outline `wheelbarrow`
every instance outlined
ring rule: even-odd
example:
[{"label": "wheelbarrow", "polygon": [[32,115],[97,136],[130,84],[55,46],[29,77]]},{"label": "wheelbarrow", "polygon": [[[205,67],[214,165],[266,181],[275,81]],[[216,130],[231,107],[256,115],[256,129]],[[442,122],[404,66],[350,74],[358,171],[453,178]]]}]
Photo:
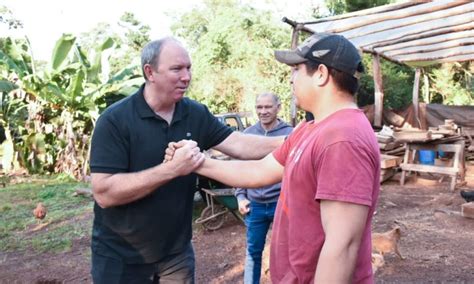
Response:
[{"label": "wheelbarrow", "polygon": [[226,213],[230,212],[232,215],[243,223],[245,222],[243,218],[238,211],[238,203],[236,197],[234,196],[235,188],[226,188],[212,189],[200,188],[205,193],[205,197],[207,206],[202,210],[200,217],[196,219],[195,223],[201,224],[207,229],[213,231],[219,229],[223,225]]}]

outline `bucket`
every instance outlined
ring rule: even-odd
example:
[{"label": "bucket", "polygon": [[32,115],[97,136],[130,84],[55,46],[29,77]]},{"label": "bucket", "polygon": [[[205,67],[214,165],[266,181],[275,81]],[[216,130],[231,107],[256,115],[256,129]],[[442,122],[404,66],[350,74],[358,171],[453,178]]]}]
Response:
[{"label": "bucket", "polygon": [[431,150],[419,150],[419,160],[421,164],[430,165],[434,165],[435,157],[436,152]]}]

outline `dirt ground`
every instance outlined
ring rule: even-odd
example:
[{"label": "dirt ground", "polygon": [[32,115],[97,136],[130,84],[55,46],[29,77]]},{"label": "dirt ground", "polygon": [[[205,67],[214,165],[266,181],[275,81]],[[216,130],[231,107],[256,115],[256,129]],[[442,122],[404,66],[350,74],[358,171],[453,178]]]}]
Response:
[{"label": "dirt ground", "polygon": [[[390,254],[385,256],[385,265],[378,270],[375,277],[377,283],[474,283],[474,219],[468,219],[461,216],[461,206],[464,202],[459,193],[459,189],[453,192],[449,191],[447,181],[439,182],[429,175],[419,179],[410,178],[405,186],[400,186],[396,180],[383,184],[378,206],[373,225],[373,232],[384,232],[396,224],[401,227],[402,235],[399,246],[404,260],[399,259],[396,255]],[[49,253],[40,254],[32,252],[0,252],[0,283],[91,283],[89,262],[90,252],[88,238],[76,240],[71,251],[57,254]],[[231,214],[227,214],[223,227],[213,232],[203,229],[201,225],[195,225],[193,242],[196,254],[196,275],[197,283],[242,283],[245,251],[245,227],[236,219]],[[461,189],[474,190],[474,166],[470,166],[467,175],[468,184]],[[268,269],[268,247],[266,248],[262,283],[270,283]]]}]

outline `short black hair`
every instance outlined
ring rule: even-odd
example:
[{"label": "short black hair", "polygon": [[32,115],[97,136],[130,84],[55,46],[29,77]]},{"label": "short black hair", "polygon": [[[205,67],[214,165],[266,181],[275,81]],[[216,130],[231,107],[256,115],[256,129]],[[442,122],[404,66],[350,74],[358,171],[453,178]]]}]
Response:
[{"label": "short black hair", "polygon": [[[354,96],[357,92],[359,88],[359,80],[352,76],[346,73],[325,65],[326,66],[336,85],[339,89],[345,92],[349,93]],[[307,75],[313,75],[316,71],[321,63],[309,60],[304,63],[306,67]]]}]

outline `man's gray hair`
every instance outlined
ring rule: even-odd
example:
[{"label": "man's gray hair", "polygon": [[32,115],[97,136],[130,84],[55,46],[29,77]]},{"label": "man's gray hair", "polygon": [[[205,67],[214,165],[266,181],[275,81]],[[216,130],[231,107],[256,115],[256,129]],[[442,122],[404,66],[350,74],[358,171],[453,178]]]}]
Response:
[{"label": "man's gray hair", "polygon": [[146,81],[147,79],[144,68],[146,64],[150,65],[156,70],[159,64],[159,56],[161,52],[162,48],[165,42],[172,41],[180,42],[175,39],[176,38],[170,37],[166,37],[161,39],[149,42],[142,50],[141,57],[141,66],[144,77]]},{"label": "man's gray hair", "polygon": [[276,105],[279,105],[281,103],[280,99],[276,94],[268,92],[264,92],[266,93],[262,93],[257,96],[256,99],[257,100],[262,97],[271,96],[271,97]]}]

